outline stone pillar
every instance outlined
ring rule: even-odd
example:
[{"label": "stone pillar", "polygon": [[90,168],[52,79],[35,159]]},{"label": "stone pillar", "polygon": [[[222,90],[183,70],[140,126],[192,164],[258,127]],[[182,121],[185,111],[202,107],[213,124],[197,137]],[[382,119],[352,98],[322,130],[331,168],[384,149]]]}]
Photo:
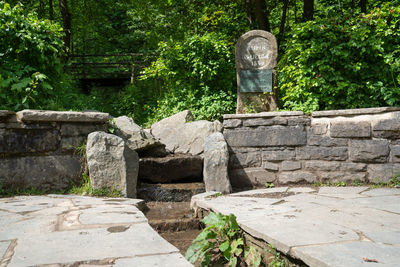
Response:
[{"label": "stone pillar", "polygon": [[274,111],[277,107],[276,74],[275,69],[277,62],[277,44],[276,39],[271,33],[260,30],[254,30],[246,33],[240,37],[236,45],[235,50],[237,81],[237,114],[246,113],[255,113],[267,111]]}]

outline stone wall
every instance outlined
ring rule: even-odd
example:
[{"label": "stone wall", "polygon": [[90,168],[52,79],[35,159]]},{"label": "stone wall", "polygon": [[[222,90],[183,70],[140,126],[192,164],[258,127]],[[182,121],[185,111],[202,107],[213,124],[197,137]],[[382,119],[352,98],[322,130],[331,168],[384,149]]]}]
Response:
[{"label": "stone wall", "polygon": [[277,184],[285,184],[303,182],[311,183],[316,182],[336,182],[343,181],[347,182],[358,181],[375,183],[380,182],[386,182],[400,172],[400,108],[370,108],[362,109],[313,112],[311,117],[301,112],[269,112],[254,114],[237,114],[224,116],[224,136],[230,148],[229,174],[232,185],[237,188],[263,185],[268,182],[273,182]]},{"label": "stone wall", "polygon": [[3,188],[19,188],[64,189],[72,182],[80,180],[83,169],[83,162],[80,155],[76,154],[76,148],[84,143],[89,133],[100,130],[106,130],[109,117],[107,113],[91,112],[65,112],[25,110],[16,113],[8,111],[0,111],[0,183]]}]

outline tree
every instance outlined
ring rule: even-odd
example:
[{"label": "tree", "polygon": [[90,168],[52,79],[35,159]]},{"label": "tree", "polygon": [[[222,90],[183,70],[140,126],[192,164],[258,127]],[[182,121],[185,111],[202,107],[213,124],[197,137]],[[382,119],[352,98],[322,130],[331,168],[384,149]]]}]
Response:
[{"label": "tree", "polygon": [[68,50],[71,46],[71,15],[68,6],[67,0],[59,0],[59,5],[60,11],[62,15],[63,22],[64,38],[64,49],[66,53]]},{"label": "tree", "polygon": [[304,0],[303,11],[303,21],[306,21],[313,20],[314,14],[314,0]]},{"label": "tree", "polygon": [[265,0],[255,0],[255,14],[257,19],[258,25],[258,29],[267,31],[271,31],[270,20],[269,22],[268,14],[265,2]]}]

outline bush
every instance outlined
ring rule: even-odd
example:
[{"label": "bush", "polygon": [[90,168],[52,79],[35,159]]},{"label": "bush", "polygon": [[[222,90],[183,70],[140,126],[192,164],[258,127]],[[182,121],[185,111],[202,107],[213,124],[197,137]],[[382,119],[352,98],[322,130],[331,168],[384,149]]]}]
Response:
[{"label": "bush", "polygon": [[49,101],[57,95],[56,89],[62,88],[58,86],[62,79],[62,65],[60,59],[63,53],[62,29],[56,24],[38,19],[35,13],[25,14],[21,5],[17,5],[13,7],[2,1],[0,1],[0,97],[0,109],[18,110],[24,108],[43,108],[51,102]]},{"label": "bush", "polygon": [[284,108],[309,112],[316,110],[386,106],[400,105],[400,7],[391,8],[387,6],[381,9],[375,9],[369,14],[356,17],[334,17],[307,22],[299,25],[293,29],[292,40],[288,43],[286,52],[279,64],[279,85]]},{"label": "bush", "polygon": [[182,41],[166,42],[161,42],[159,48],[160,54],[157,60],[153,63],[151,67],[145,69],[142,78],[145,80],[154,80],[158,81],[159,88],[155,89],[155,94],[158,95],[158,100],[155,105],[149,106],[153,115],[150,117],[155,121],[163,118],[185,109],[190,109],[193,113],[196,119],[220,119],[224,113],[232,112],[234,110],[236,97],[235,72],[233,53],[224,38],[215,33],[206,33],[202,35],[195,35],[187,37]]}]

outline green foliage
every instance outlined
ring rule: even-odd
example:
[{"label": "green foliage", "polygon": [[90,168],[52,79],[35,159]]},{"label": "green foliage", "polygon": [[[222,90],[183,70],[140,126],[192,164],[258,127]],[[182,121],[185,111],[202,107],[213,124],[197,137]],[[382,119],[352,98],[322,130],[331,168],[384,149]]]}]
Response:
[{"label": "green foliage", "polygon": [[265,183],[265,187],[270,188],[274,188],[275,187],[274,183]]},{"label": "green foliage", "polygon": [[218,263],[222,264],[227,263],[228,266],[235,266],[243,260],[243,258],[248,266],[259,266],[261,263],[261,256],[253,247],[249,247],[244,244],[244,240],[235,216],[231,214],[227,216],[217,213],[212,212],[202,220],[206,227],[196,238],[188,249],[185,256],[191,263],[201,263],[201,266],[211,266]]},{"label": "green foliage", "polygon": [[295,265],[291,264],[289,260],[285,258],[275,249],[273,245],[270,244],[269,247],[266,252],[268,256],[266,260],[267,260],[268,265],[266,266],[273,267],[290,267]]},{"label": "green foliage", "polygon": [[48,21],[38,20],[36,13],[31,13],[25,14],[22,6],[18,5],[11,7],[6,2],[0,1],[0,99],[0,109],[18,110],[24,108],[43,108],[47,106],[52,98],[57,94],[57,86],[54,85],[60,82],[62,75],[62,65],[60,59],[63,53],[62,49],[63,45],[61,29],[57,24]]},{"label": "green foliage", "polygon": [[380,106],[392,106],[400,104],[400,7],[391,7],[386,5],[380,9],[375,9],[370,14],[353,17],[345,15],[319,19],[300,24],[292,29],[292,37],[287,46],[286,52],[279,64],[280,73],[279,78],[280,91],[284,108],[309,112],[316,110],[371,107]]},{"label": "green foliage", "polygon": [[183,110],[188,109],[192,111],[196,119],[207,119],[211,120],[221,118],[224,113],[232,112],[234,110],[236,97],[234,93],[236,89],[234,84],[235,72],[233,54],[227,42],[219,35],[215,33],[207,33],[203,35],[196,35],[187,36],[183,41],[161,42],[159,49],[160,54],[157,60],[153,63],[151,67],[145,69],[142,78],[146,80],[154,79],[158,81],[159,85],[159,98],[156,107],[152,107],[153,119],[158,120]]},{"label": "green foliage", "polygon": [[79,186],[72,186],[72,188],[68,190],[69,195],[70,194],[85,195],[91,196],[106,197],[123,197],[122,192],[115,188],[110,189],[106,188],[97,189],[93,189],[90,183],[90,178],[84,172],[82,175],[83,181],[81,185]]}]

